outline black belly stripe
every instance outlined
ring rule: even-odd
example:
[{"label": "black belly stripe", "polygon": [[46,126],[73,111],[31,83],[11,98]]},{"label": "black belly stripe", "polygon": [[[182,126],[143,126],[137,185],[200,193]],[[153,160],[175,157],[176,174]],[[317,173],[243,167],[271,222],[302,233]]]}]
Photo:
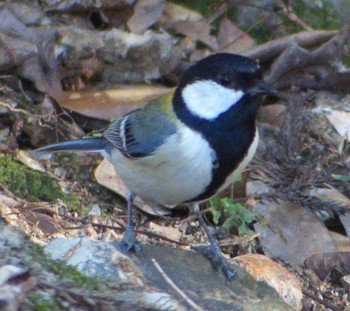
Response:
[{"label": "black belly stripe", "polygon": [[[223,154],[218,153],[217,156],[218,157],[217,162],[216,168],[213,169],[213,178],[211,182],[208,186],[205,192],[194,198],[186,202],[187,203],[195,202],[204,200],[208,199],[217,193],[218,189],[224,184],[228,176],[232,174],[238,167],[243,160],[244,160],[248,153],[249,148],[254,139],[255,133],[255,126],[252,131],[244,131],[236,135],[231,135],[234,137],[230,141],[226,141],[225,146],[227,145],[227,148],[233,148],[237,149],[237,145],[241,146],[237,152],[226,152]],[[238,137],[239,135],[244,137]]]},{"label": "black belly stripe", "polygon": [[240,102],[236,104],[228,111],[219,116],[216,120],[212,121],[196,118],[190,114],[188,110],[180,107],[174,109],[180,120],[190,127],[203,135],[215,152],[217,156],[215,164],[213,162],[212,181],[202,193],[195,197],[183,203],[188,203],[205,200],[216,194],[218,190],[225,182],[228,176],[232,174],[239,165],[246,157],[249,149],[254,140],[256,128],[255,123],[255,119],[257,108],[257,100],[246,96]]}]

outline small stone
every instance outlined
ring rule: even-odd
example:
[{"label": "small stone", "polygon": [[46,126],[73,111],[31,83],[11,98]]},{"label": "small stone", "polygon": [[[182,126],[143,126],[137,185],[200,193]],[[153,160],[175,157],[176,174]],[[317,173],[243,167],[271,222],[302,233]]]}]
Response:
[{"label": "small stone", "polygon": [[93,205],[88,214],[88,216],[101,216],[101,210],[98,204],[94,204],[96,205]]},{"label": "small stone", "polygon": [[346,275],[341,278],[341,282],[347,292],[350,294],[350,275]]}]

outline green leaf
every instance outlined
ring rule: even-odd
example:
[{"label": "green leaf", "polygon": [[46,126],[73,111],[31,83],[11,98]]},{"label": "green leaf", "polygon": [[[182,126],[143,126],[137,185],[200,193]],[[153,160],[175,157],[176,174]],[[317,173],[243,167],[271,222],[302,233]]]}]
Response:
[{"label": "green leaf", "polygon": [[219,209],[213,208],[212,210],[213,222],[216,224],[214,225],[218,225],[220,219],[222,215],[221,211]]},{"label": "green leaf", "polygon": [[210,200],[210,204],[212,207],[213,222],[217,225],[219,222],[220,218],[224,216],[227,217],[222,226],[226,229],[231,229],[232,227],[236,227],[240,235],[251,233],[254,232],[246,225],[254,220],[254,214],[246,209],[243,204],[235,202],[229,198],[224,198],[220,199],[215,197]]},{"label": "green leaf", "polygon": [[350,176],[339,175],[335,174],[331,174],[332,178],[333,178],[340,181],[350,181]]}]

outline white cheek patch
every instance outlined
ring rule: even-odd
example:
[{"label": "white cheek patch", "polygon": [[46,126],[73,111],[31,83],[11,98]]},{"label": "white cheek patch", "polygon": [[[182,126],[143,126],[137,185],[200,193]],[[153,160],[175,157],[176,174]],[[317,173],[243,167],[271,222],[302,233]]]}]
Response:
[{"label": "white cheek patch", "polygon": [[200,80],[202,81],[197,81],[185,87],[182,92],[182,96],[184,101],[191,113],[201,118],[208,120],[212,120],[216,118],[221,114],[225,112],[238,102],[242,98],[244,94],[241,90],[235,90],[226,88],[217,83],[213,81],[207,80]]}]

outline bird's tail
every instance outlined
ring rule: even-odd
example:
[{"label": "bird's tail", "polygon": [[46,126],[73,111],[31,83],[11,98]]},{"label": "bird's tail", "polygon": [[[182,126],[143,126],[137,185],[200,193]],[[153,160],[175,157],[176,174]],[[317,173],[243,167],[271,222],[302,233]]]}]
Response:
[{"label": "bird's tail", "polygon": [[91,152],[104,154],[107,150],[110,143],[104,138],[100,137],[98,138],[91,138],[69,141],[63,142],[50,145],[39,148],[33,151],[35,153],[39,153],[46,152],[50,153],[61,152]]}]

